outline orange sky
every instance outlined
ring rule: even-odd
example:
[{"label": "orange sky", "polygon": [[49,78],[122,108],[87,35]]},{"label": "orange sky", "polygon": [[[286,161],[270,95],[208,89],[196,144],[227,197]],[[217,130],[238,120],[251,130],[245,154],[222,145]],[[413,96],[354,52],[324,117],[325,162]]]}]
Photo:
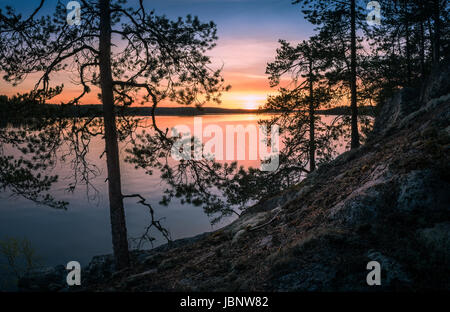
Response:
[{"label": "orange sky", "polygon": [[[221,41],[215,49],[211,51],[211,59],[215,68],[220,68],[223,64],[223,74],[226,83],[232,86],[230,91],[223,93],[221,107],[228,108],[236,108],[255,109],[260,105],[264,103],[268,94],[277,90],[270,88],[265,70],[266,64],[272,60],[277,46],[277,42],[270,42],[258,41],[250,42],[246,41],[241,42],[237,41]],[[64,83],[64,92],[50,101],[52,103],[57,103],[66,102],[80,94],[81,87],[74,83],[76,77],[76,73],[65,72],[61,72],[53,76],[53,84],[59,84]],[[5,94],[9,96],[32,89],[39,74],[34,74],[29,76],[24,82],[15,87],[3,81],[0,82],[0,94]],[[82,104],[98,104],[99,102],[97,95],[100,91],[96,88],[92,88],[92,91],[82,99]],[[161,106],[174,106],[177,104],[165,104]],[[207,106],[217,106],[212,103]]]},{"label": "orange sky", "polygon": [[[158,12],[173,18],[190,13],[198,14],[200,19],[207,21],[213,19],[217,25],[219,39],[215,48],[208,53],[211,58],[213,68],[223,68],[223,74],[226,83],[232,86],[231,90],[223,94],[221,107],[254,109],[265,102],[268,94],[275,93],[276,89],[270,88],[265,70],[267,63],[274,60],[279,39],[285,39],[291,42],[298,42],[308,37],[312,32],[312,28],[289,1],[285,3],[269,0],[252,0],[200,2],[191,0],[156,0],[146,4],[155,7]],[[64,89],[63,94],[51,100],[51,103],[57,103],[66,102],[80,94],[81,86],[74,84],[76,77],[75,73],[62,72],[51,77],[54,85],[64,83]],[[0,94],[11,96],[17,93],[30,91],[33,87],[38,75],[30,75],[26,81],[15,87],[0,79]],[[99,104],[98,89],[92,88],[91,92],[82,99],[82,104]],[[25,0],[1,0],[14,7]],[[54,8],[54,3],[50,1],[45,9],[50,14]],[[21,9],[25,15],[31,9],[24,4]],[[212,103],[207,106],[216,106]],[[176,104],[164,104],[171,106]]]}]

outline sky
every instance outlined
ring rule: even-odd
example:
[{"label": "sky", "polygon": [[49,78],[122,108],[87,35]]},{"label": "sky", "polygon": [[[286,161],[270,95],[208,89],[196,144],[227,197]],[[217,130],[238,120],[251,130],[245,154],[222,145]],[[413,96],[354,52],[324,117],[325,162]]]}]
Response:
[{"label": "sky", "polygon": [[[267,63],[274,60],[279,39],[284,39],[291,42],[300,42],[313,34],[313,27],[304,19],[299,6],[292,5],[290,0],[144,0],[144,6],[149,10],[154,9],[156,14],[165,15],[170,18],[175,18],[189,14],[196,16],[202,21],[214,21],[217,26],[219,39],[215,48],[208,53],[214,65],[223,66],[223,75],[227,84],[232,86],[231,90],[223,94],[221,107],[230,108],[242,108],[253,109],[264,102],[268,94],[275,93],[276,89],[270,88],[265,70]],[[0,0],[0,7],[10,5],[27,17],[39,3],[39,0]],[[4,81],[0,81],[0,94],[10,95],[31,89],[33,85],[32,77],[19,86],[13,87]],[[79,86],[73,85],[69,81],[65,81],[64,97],[79,94]],[[56,4],[56,0],[48,0],[43,9],[43,14],[52,14]],[[92,92],[82,100],[86,104],[99,103],[96,92]],[[53,101],[57,103],[62,101],[61,96]],[[68,80],[69,74],[58,80]],[[133,5],[138,1],[130,0],[128,4]]]}]

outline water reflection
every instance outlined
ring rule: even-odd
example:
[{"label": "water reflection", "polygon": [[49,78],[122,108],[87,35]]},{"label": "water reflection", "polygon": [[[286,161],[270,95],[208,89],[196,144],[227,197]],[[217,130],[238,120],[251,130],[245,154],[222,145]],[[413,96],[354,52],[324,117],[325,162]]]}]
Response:
[{"label": "water reflection", "polygon": [[[12,197],[7,193],[0,193],[0,237],[14,237],[27,238],[36,249],[45,265],[54,265],[76,260],[85,266],[93,255],[112,253],[106,179],[106,165],[104,159],[100,157],[104,150],[104,143],[101,136],[93,137],[89,145],[87,160],[98,169],[98,175],[92,177],[91,181],[97,191],[93,193],[80,185],[73,193],[67,191],[67,186],[73,174],[73,169],[70,164],[70,153],[65,162],[58,162],[52,170],[51,174],[56,174],[61,178],[53,186],[51,192],[57,200],[64,200],[70,203],[66,211],[53,209],[33,203],[20,197]],[[200,207],[189,205],[181,205],[180,201],[173,200],[168,207],[159,205],[165,186],[156,171],[151,177],[141,169],[135,169],[134,165],[122,161],[121,165],[123,189],[124,194],[141,193],[154,208],[158,217],[164,219],[163,223],[170,231],[173,239],[191,236],[220,227],[232,221],[234,217],[226,218],[212,228],[208,218]],[[138,237],[148,224],[149,216],[143,206],[136,204],[135,199],[125,199],[125,208],[129,237]],[[269,118],[269,116],[247,114],[243,115],[202,115],[203,125],[216,124],[223,128],[227,125],[256,125],[259,118]],[[159,129],[168,129],[181,124],[193,127],[194,116],[158,116],[157,121]],[[144,118],[135,132],[147,131],[152,120]],[[239,165],[259,167],[260,160],[247,161],[239,161]],[[123,160],[126,156],[127,142],[121,142],[120,147],[120,155]],[[155,246],[165,242],[156,232]],[[323,116],[324,121],[331,122],[333,116]],[[66,153],[71,151],[62,150],[57,153]],[[342,152],[345,146],[341,146],[338,152]],[[246,156],[249,151],[246,145]]]}]

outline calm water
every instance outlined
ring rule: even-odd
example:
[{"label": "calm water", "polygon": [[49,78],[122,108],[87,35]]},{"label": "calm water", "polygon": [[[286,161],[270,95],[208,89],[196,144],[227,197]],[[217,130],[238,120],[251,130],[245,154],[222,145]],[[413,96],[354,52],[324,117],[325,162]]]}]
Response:
[{"label": "calm water", "polygon": [[[99,192],[94,198],[89,198],[84,187],[80,185],[74,193],[69,193],[65,190],[70,180],[72,170],[67,163],[58,163],[51,174],[58,174],[60,180],[53,187],[51,193],[59,200],[65,200],[70,203],[67,210],[59,210],[37,205],[20,197],[12,197],[5,193],[0,193],[0,239],[7,237],[24,238],[28,239],[45,265],[64,264],[73,260],[79,261],[82,265],[86,265],[93,255],[112,253],[107,192],[105,162],[104,158],[98,159],[104,148],[102,138],[94,138],[88,156],[89,162],[96,164],[102,173],[92,181]],[[181,205],[176,199],[167,207],[158,204],[165,186],[157,173],[150,177],[141,169],[136,170],[133,165],[123,162],[121,166],[123,190],[124,194],[141,193],[155,208],[157,217],[164,218],[163,224],[170,230],[173,239],[192,236],[212,230],[208,217],[203,213],[202,208],[189,205]],[[125,206],[128,233],[130,237],[136,237],[140,235],[148,223],[149,217],[146,208],[135,203],[135,199],[126,199]],[[203,126],[214,123],[222,127],[226,125],[257,125],[258,115],[212,115],[202,116]],[[159,116],[158,121],[159,128],[163,129],[182,124],[192,127],[194,117]],[[243,166],[259,166],[259,161],[240,161]],[[121,144],[120,148],[121,158],[125,157],[126,144]],[[227,218],[214,228],[230,223],[234,218]],[[156,236],[155,246],[166,242],[160,237]],[[333,117],[321,117],[329,120]]]}]

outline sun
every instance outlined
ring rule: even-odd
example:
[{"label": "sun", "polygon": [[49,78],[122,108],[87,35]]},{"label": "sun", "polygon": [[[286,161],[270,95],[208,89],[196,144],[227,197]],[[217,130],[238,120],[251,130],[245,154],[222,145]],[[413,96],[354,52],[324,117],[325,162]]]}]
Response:
[{"label": "sun", "polygon": [[247,101],[244,105],[244,109],[253,110],[257,109],[259,104],[254,101]]},{"label": "sun", "polygon": [[254,110],[258,109],[259,105],[263,104],[262,103],[265,99],[265,97],[257,96],[253,95],[249,95],[242,98],[243,104],[243,108],[246,109],[250,110]]}]

